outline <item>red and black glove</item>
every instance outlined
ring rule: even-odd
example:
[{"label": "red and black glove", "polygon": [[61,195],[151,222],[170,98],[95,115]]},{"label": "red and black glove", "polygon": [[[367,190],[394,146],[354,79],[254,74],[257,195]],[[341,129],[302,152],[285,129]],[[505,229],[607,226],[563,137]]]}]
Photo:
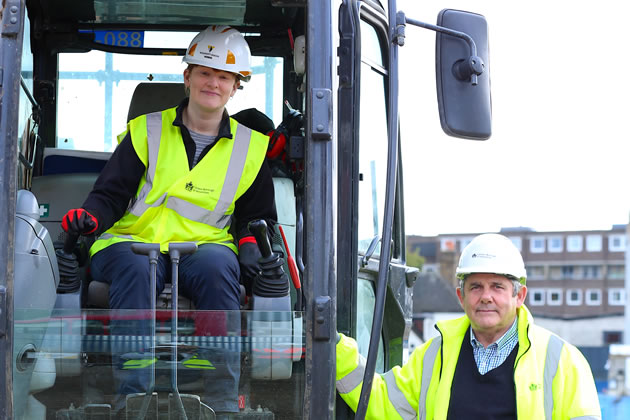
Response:
[{"label": "red and black glove", "polygon": [[78,209],[71,209],[62,217],[62,227],[68,234],[83,235],[87,235],[95,232],[98,228],[98,219],[84,209],[80,208]]}]

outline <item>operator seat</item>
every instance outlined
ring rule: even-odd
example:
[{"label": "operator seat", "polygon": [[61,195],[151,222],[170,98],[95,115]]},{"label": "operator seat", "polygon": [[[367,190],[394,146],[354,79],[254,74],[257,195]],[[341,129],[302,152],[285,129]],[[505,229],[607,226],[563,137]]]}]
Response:
[{"label": "operator seat", "polygon": [[178,106],[185,96],[185,87],[184,83],[159,82],[142,82],[137,85],[131,99],[127,117],[128,122],[141,115]]}]

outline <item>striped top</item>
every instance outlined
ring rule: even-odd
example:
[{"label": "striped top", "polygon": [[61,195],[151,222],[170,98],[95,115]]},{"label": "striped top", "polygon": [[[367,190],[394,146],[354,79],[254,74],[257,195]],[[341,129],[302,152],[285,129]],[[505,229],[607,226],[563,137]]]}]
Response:
[{"label": "striped top", "polygon": [[202,134],[189,130],[191,137],[195,143],[196,148],[195,149],[195,155],[193,161],[193,168],[197,164],[201,153],[207,146],[213,144],[216,140],[216,136],[211,136]]},{"label": "striped top", "polygon": [[518,338],[517,317],[512,325],[504,335],[495,342],[491,344],[486,348],[475,338],[474,332],[471,327],[470,341],[473,348],[474,358],[480,374],[484,375],[491,370],[496,368],[502,364],[512,351],[518,342]]}]

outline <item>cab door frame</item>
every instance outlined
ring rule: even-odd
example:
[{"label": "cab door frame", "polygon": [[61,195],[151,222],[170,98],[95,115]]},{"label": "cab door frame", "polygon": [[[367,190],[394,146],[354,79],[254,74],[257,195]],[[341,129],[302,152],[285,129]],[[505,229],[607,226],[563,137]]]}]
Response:
[{"label": "cab door frame", "polygon": [[0,204],[0,238],[4,238],[0,253],[0,359],[2,366],[0,373],[0,381],[3,385],[0,394],[0,418],[13,418],[13,383],[12,379],[13,367],[13,295],[14,273],[14,234],[17,188],[18,142],[18,129],[19,107],[15,106],[19,101],[20,82],[25,9],[25,1],[7,0],[2,11],[1,19],[0,52]]}]

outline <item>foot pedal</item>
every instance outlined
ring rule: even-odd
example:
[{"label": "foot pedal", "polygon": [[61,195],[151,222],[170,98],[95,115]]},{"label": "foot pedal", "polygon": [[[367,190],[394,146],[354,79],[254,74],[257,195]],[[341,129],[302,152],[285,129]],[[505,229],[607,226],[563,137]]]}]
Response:
[{"label": "foot pedal", "polygon": [[[126,419],[136,419],[140,417],[142,405],[144,400],[147,395],[146,393],[136,393],[127,395],[126,400]],[[153,392],[150,398],[148,409],[143,419],[158,419],[158,397],[157,392]]]}]

